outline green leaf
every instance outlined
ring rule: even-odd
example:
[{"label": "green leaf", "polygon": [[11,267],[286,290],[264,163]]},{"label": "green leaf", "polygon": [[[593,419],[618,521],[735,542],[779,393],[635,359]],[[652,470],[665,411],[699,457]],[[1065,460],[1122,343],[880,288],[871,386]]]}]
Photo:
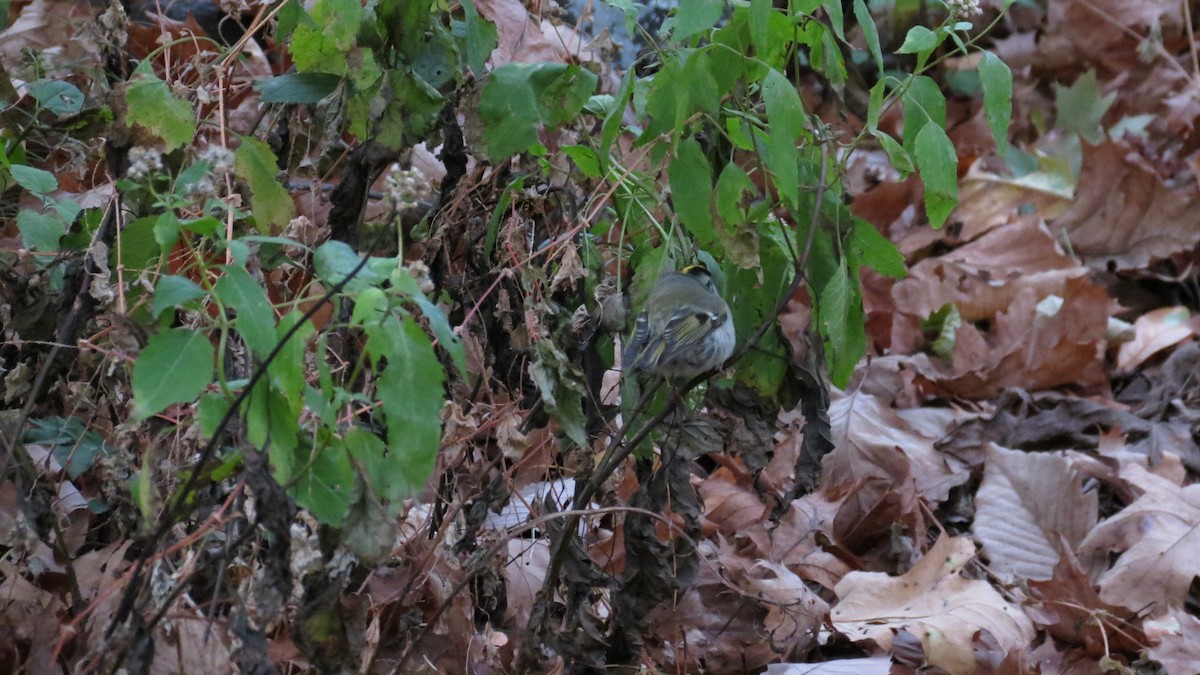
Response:
[{"label": "green leaf", "polygon": [[214,294],[223,304],[236,310],[237,315],[235,327],[253,354],[260,359],[264,359],[274,349],[276,342],[275,322],[274,313],[261,285],[254,281],[244,268],[233,266],[222,266],[223,273],[214,288]]},{"label": "green leaf", "polygon": [[750,151],[755,149],[751,139],[751,133],[750,126],[745,120],[738,117],[730,116],[725,118],[725,128],[730,142],[735,149]]},{"label": "green leaf", "polygon": [[447,29],[440,24],[434,23],[428,27],[418,48],[408,56],[410,60],[410,69],[418,78],[436,90],[457,78],[459,56],[452,37]]},{"label": "green leaf", "polygon": [[356,479],[349,455],[340,443],[314,446],[308,456],[303,457],[302,469],[296,477],[294,487],[289,492],[296,500],[298,505],[308,510],[321,523],[334,527],[341,527],[345,522],[356,491]]},{"label": "green leaf", "polygon": [[536,343],[535,359],[529,366],[530,377],[541,393],[543,401],[568,438],[583,447],[587,447],[586,420],[583,410],[583,395],[586,390],[578,379],[579,371],[577,365],[571,363],[564,352],[550,340],[541,340]]},{"label": "green leaf", "polygon": [[941,43],[942,37],[936,32],[924,26],[917,25],[910,28],[902,45],[895,53],[900,54],[919,54],[928,55]]},{"label": "green leaf", "polygon": [[766,148],[766,163],[780,197],[788,207],[796,208],[799,203],[799,178],[796,140],[804,129],[804,111],[802,102],[793,84],[779,71],[772,69],[767,74],[762,89],[770,126]]},{"label": "green leaf", "polygon": [[717,194],[716,207],[718,215],[727,225],[742,222],[745,218],[743,199],[746,195],[755,193],[755,186],[743,169],[735,161],[730,161],[722,170],[717,182],[716,192]]},{"label": "green leaf", "polygon": [[[307,372],[305,361],[308,337],[312,335],[314,330],[311,323],[305,322],[280,348],[280,352],[268,367],[272,386],[287,399],[295,413],[299,413],[304,405],[305,379]],[[282,317],[276,328],[275,341],[278,345],[303,315],[298,311],[292,311]]]},{"label": "green leaf", "polygon": [[810,52],[810,58],[815,68],[828,79],[831,85],[839,89],[845,85],[847,80],[847,75],[841,52],[834,36],[823,23],[812,22],[808,24],[809,32],[818,33],[818,39],[812,41],[813,46]]},{"label": "green leaf", "polygon": [[428,300],[421,290],[417,281],[407,269],[397,268],[392,276],[393,286],[410,300],[418,305],[433,331],[440,345],[450,356],[460,375],[466,375],[465,349],[461,339],[453,330],[445,313],[436,305]]},{"label": "green leaf", "polygon": [[895,244],[879,233],[872,224],[855,216],[847,247],[854,256],[852,269],[864,264],[869,266],[881,274],[902,279],[907,273],[904,256]]},{"label": "green leaf", "polygon": [[86,429],[82,420],[75,417],[51,417],[42,419],[30,419],[30,425],[21,432],[21,442],[27,444],[37,444],[49,447],[54,458],[67,472],[73,480],[93,466],[98,458],[114,454],[114,449],[104,443],[100,435],[94,431]]},{"label": "green leaf", "polygon": [[887,90],[887,81],[882,78],[871,87],[866,120],[867,128],[873,132],[878,130],[878,125],[883,109],[883,103],[885,94]]},{"label": "green leaf", "polygon": [[821,5],[826,11],[829,17],[831,27],[839,40],[845,41],[842,0],[822,0]]},{"label": "green leaf", "polygon": [[175,96],[168,84],[154,75],[150,60],[144,60],[136,69],[125,90],[126,118],[128,124],[143,127],[163,140],[167,153],[193,141],[196,131],[195,114],[190,103]]},{"label": "green leaf", "polygon": [[1104,140],[1104,134],[1101,124],[1104,116],[1116,98],[1117,92],[1113,91],[1105,95],[1101,95],[1095,71],[1091,70],[1080,76],[1069,88],[1054,84],[1057,106],[1056,124],[1064,130],[1076,132],[1084,140],[1091,144],[1097,144]]},{"label": "green leaf", "polygon": [[[330,286],[337,285],[357,268],[362,259],[349,245],[341,241],[331,240],[320,246],[314,254],[314,266],[319,277]],[[346,285],[345,289],[353,293],[361,291],[371,286],[380,284],[386,279],[365,264]]]},{"label": "green leaf", "polygon": [[62,200],[48,199],[47,204],[48,208],[60,217],[65,224],[73,223],[78,215],[82,212],[82,206],[77,202],[71,199],[60,199]]},{"label": "green leaf", "polygon": [[197,331],[180,328],[160,333],[152,337],[134,363],[131,380],[134,397],[134,420],[144,420],[172,404],[193,401],[213,379],[214,351],[206,336]]},{"label": "green leaf", "polygon": [[355,294],[355,299],[350,321],[352,325],[360,326],[381,321],[389,310],[388,296],[380,288],[370,287]]},{"label": "green leaf", "polygon": [[952,359],[957,335],[957,329],[963,325],[963,319],[956,305],[948,303],[940,308],[927,319],[921,322],[922,329],[926,331],[936,331],[937,335],[932,346],[932,351],[943,358]]},{"label": "green leaf", "polygon": [[953,144],[940,126],[933,124],[927,124],[918,135],[915,144],[914,153],[921,177],[925,187],[925,199],[926,213],[932,227],[940,228],[958,202],[957,179],[957,156]]},{"label": "green leaf", "polygon": [[752,219],[747,216],[745,205],[758,195],[757,189],[743,169],[735,161],[730,161],[722,170],[717,182],[716,191],[716,210],[722,222],[722,226],[718,231],[718,237],[724,250],[725,255],[741,269],[747,269],[760,265],[760,257],[757,219]]},{"label": "green leaf", "polygon": [[584,145],[570,145],[560,148],[574,163],[584,175],[590,178],[599,178],[601,174],[599,160],[595,152],[591,147]]},{"label": "green leaf", "polygon": [[198,284],[185,277],[174,275],[165,275],[160,277],[155,288],[154,301],[151,313],[152,317],[157,319],[162,312],[171,309],[175,309],[188,302],[204,297],[206,293]]},{"label": "green leaf", "polygon": [[521,64],[511,63],[495,69],[485,86],[480,98],[479,115],[484,124],[484,137],[489,158],[496,161],[526,150],[537,142],[538,125],[557,125],[574,118],[595,90],[597,79],[594,74],[577,66],[551,63],[537,64]]},{"label": "green leaf", "polygon": [[127,225],[120,234],[122,244],[113,253],[120,253],[118,263],[126,268],[126,271],[139,271],[160,260],[162,249],[156,240],[158,223],[164,216],[147,216],[135,220]]},{"label": "green leaf", "polygon": [[211,161],[195,161],[179,172],[175,177],[171,191],[173,195],[181,199],[186,199],[191,193],[195,192],[200,184],[213,169]]},{"label": "green leaf", "polygon": [[914,143],[919,132],[929,123],[944,129],[946,122],[946,100],[935,81],[925,76],[913,76],[903,96],[904,105],[903,128],[903,146],[910,154],[914,152]]},{"label": "green leaf", "polygon": [[[761,266],[749,269],[735,268],[727,263],[723,265],[727,280],[726,299],[729,303],[740,343],[755,333],[764,322],[773,321],[774,311],[779,298],[787,289],[792,281],[794,269],[788,260],[782,247],[763,245],[760,252]],[[768,330],[752,352],[737,364],[736,376],[738,381],[751,387],[768,400],[775,400],[788,370],[784,367],[785,349],[777,330]],[[780,227],[771,223],[759,226],[759,235],[766,244]]]},{"label": "green leaf", "polygon": [[992,131],[1000,156],[1004,156],[1008,146],[1008,132],[1012,111],[1012,73],[1008,66],[993,53],[985,52],[979,66],[980,83],[983,90],[985,116]]},{"label": "green leaf", "polygon": [[770,70],[765,78],[763,85],[763,95],[772,132],[778,132],[786,139],[794,142],[804,130],[805,122],[805,113],[802,101],[793,83],[779,70]]},{"label": "green leaf", "polygon": [[[180,224],[189,231],[202,236],[211,236],[219,229],[224,228],[224,223],[211,216],[200,217],[202,218],[188,219]],[[248,236],[242,238],[246,239],[251,238]]]},{"label": "green leaf", "polygon": [[853,9],[856,22],[861,29],[869,51],[875,63],[878,72],[882,73],[884,68],[878,30],[864,0],[854,0]]},{"label": "green leaf", "polygon": [[688,93],[688,101],[693,109],[701,111],[714,118],[718,116],[720,106],[722,89],[715,78],[713,70],[719,63],[740,62],[740,59],[733,59],[723,55],[722,59],[715,59],[705,50],[691,50],[685,60],[679,83]]},{"label": "green leaf", "polygon": [[305,470],[308,458],[297,456],[298,435],[299,429],[297,417],[286,398],[273,390],[269,383],[260,380],[248,397],[244,405],[247,440],[255,447],[267,449],[273,475],[280,484],[287,484],[296,480],[299,487],[299,478],[307,476],[309,472]]},{"label": "green leaf", "polygon": [[361,428],[354,428],[346,432],[342,440],[350,455],[362,468],[362,477],[371,487],[375,494],[384,499],[395,502],[400,501],[409,494],[409,487],[400,481],[393,480],[390,474],[388,447],[379,436]]},{"label": "green leaf", "polygon": [[226,396],[217,392],[211,392],[201,397],[198,402],[196,416],[200,426],[200,431],[203,438],[208,439],[212,438],[224,416],[228,413],[230,402]]},{"label": "green leaf", "polygon": [[681,141],[678,145],[676,154],[670,163],[669,176],[674,209],[681,222],[703,249],[711,245],[715,237],[711,219],[712,185],[711,169],[698,143],[692,137]]},{"label": "green leaf", "polygon": [[267,79],[256,80],[254,86],[260,92],[262,103],[286,103],[315,104],[336,91],[343,78],[339,75],[317,72],[302,72],[298,73],[289,73]]},{"label": "green leaf", "polygon": [[[719,108],[722,96],[736,90],[739,82],[749,80],[758,81],[761,72],[766,70],[765,64],[760,64],[753,60],[739,56],[751,49],[746,31],[742,30],[734,31],[734,26],[728,26],[714,35],[715,44],[723,44],[729,47],[729,51],[712,48],[700,50],[699,54],[691,59],[697,61],[696,69],[703,71],[707,78],[715,82],[715,91],[712,96],[714,108]],[[747,75],[747,68],[752,69],[753,75]]]},{"label": "green leaf", "polygon": [[300,24],[293,32],[289,49],[293,57],[293,62],[299,72],[318,72],[331,74],[340,78],[348,74],[349,68],[344,51],[337,46],[336,42],[324,33],[318,26],[307,24]]},{"label": "green leaf", "polygon": [[389,40],[394,44],[397,51],[402,54],[412,54],[417,51],[421,42],[425,39],[427,31],[431,29],[435,19],[441,19],[441,10],[433,11],[431,0],[392,0],[388,2],[368,3],[368,6],[376,6],[378,15],[377,23],[386,30]]},{"label": "green leaf", "polygon": [[251,193],[251,208],[260,232],[266,233],[274,226],[281,228],[287,224],[295,214],[295,205],[287,191],[276,178],[278,171],[277,160],[267,144],[252,137],[240,137],[241,143],[235,154],[235,175],[248,183]]},{"label": "green leaf", "polygon": [[893,167],[899,172],[899,180],[903,180],[915,170],[911,157],[901,144],[885,132],[876,130],[871,133],[880,143]]},{"label": "green leaf", "polygon": [[357,49],[350,52],[350,56],[355,58],[348,63],[350,69],[348,74],[350,86],[349,91],[353,94],[377,93],[379,86],[384,79],[385,71],[376,60],[374,52],[369,49]]},{"label": "green leaf", "polygon": [[681,42],[698,33],[711,29],[721,17],[725,4],[724,0],[680,0],[676,16],[664,23],[664,28],[670,27],[672,39],[677,42]]},{"label": "green leaf", "polygon": [[302,3],[297,0],[285,0],[279,13],[275,30],[275,38],[281,42],[289,39],[296,26],[302,21],[312,24],[312,19],[304,9]]},{"label": "green leaf", "polygon": [[320,27],[339,49],[345,50],[354,46],[356,37],[362,18],[362,3],[358,0],[316,0],[309,11],[315,24]]},{"label": "green leaf", "polygon": [[372,104],[376,107],[383,107],[385,112],[378,120],[374,129],[375,141],[394,151],[422,141],[433,127],[444,104],[444,98],[433,86],[407,69],[388,71],[385,88]]},{"label": "green leaf", "polygon": [[748,25],[752,41],[759,50],[771,43],[773,38],[770,28],[771,15],[775,13],[771,0],[750,0],[748,15]]},{"label": "green leaf", "polygon": [[690,98],[690,94],[682,82],[681,62],[677,59],[668,59],[663,64],[662,69],[651,78],[638,80],[634,87],[634,101],[636,110],[641,90],[645,92],[645,107],[644,114],[651,119],[639,138],[638,143],[647,143],[664,134],[673,134],[675,129],[681,128],[688,115]]},{"label": "green leaf", "polygon": [[47,80],[43,79],[28,83],[28,92],[43,107],[59,117],[63,117],[77,114],[82,110],[85,98],[82,92],[75,86],[69,82],[58,80]]},{"label": "green leaf", "polygon": [[182,224],[173,211],[169,210],[159,215],[154,221],[152,230],[154,240],[162,253],[168,253],[173,249],[179,238],[179,234]]},{"label": "green leaf", "polygon": [[65,223],[54,213],[37,213],[27,209],[19,212],[17,218],[17,225],[22,237],[23,246],[31,251],[52,252],[60,250],[60,240],[66,232]]},{"label": "green leaf", "polygon": [[472,0],[463,0],[462,5],[464,16],[466,33],[465,40],[467,64],[478,79],[485,73],[486,60],[498,44],[496,28],[493,24],[481,18]]},{"label": "green leaf", "polygon": [[861,298],[856,284],[852,282],[844,265],[839,265],[821,290],[818,306],[821,331],[826,340],[830,375],[833,384],[840,388],[846,385],[865,349],[864,319],[861,306]]},{"label": "green leaf", "polygon": [[584,104],[583,111],[589,114],[594,115],[602,119],[606,119],[617,107],[617,97],[611,94],[595,94],[589,97],[588,101]]},{"label": "green leaf", "polygon": [[15,164],[8,167],[13,178],[17,184],[39,198],[43,198],[48,194],[58,189],[58,181],[51,172],[20,164]]},{"label": "green leaf", "polygon": [[377,362],[387,361],[377,380],[377,394],[386,425],[389,451],[389,475],[398,484],[396,489],[412,494],[421,489],[433,468],[440,443],[442,425],[440,413],[444,398],[443,386],[444,374],[428,337],[411,317],[405,317],[402,323],[392,315],[375,329],[368,327],[367,350]]}]

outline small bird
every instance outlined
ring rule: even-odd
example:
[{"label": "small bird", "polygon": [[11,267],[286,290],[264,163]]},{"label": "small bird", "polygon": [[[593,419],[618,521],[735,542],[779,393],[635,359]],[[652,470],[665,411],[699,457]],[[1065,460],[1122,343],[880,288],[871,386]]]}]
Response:
[{"label": "small bird", "polygon": [[668,272],[659,279],[637,319],[634,331],[623,352],[624,366],[627,372],[643,371],[669,378],[689,378],[721,366],[732,354],[735,344],[735,331],[729,307],[716,289],[711,273],[703,265],[691,265],[678,272]]}]

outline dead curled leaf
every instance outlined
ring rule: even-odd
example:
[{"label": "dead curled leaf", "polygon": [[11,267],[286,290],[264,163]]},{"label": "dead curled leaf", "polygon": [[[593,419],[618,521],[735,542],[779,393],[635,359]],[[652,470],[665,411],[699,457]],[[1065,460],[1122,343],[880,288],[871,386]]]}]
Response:
[{"label": "dead curled leaf", "polygon": [[840,600],[830,612],[834,628],[858,643],[873,643],[879,651],[888,652],[896,631],[907,630],[920,638],[929,664],[939,666],[954,674],[976,672],[976,662],[971,645],[974,634],[986,630],[1004,650],[1024,648],[1035,635],[1033,625],[1020,608],[1009,603],[988,582],[965,578],[960,572],[975,555],[974,545],[968,538],[943,536],[906,575],[896,577],[870,572],[850,572],[834,589]]},{"label": "dead curled leaf", "polygon": [[1082,540],[1098,520],[1098,500],[1096,491],[1083,491],[1083,477],[1063,454],[1029,453],[1011,450],[988,443],[983,478],[975,499],[976,515],[973,529],[992,570],[1006,578],[1050,579],[1062,552],[1060,540],[1072,548]]},{"label": "dead curled leaf", "polygon": [[[920,496],[935,503],[945,500],[951,488],[965,482],[970,476],[965,464],[954,458],[935,451],[934,443],[940,440],[951,423],[969,415],[946,408],[929,408],[898,410],[888,407],[877,397],[861,393],[841,396],[831,404],[829,413],[835,448],[824,460],[823,484],[828,485],[847,484],[870,476],[897,482],[913,480]],[[908,461],[900,462],[897,454]]]},{"label": "dead curled leaf", "polygon": [[1063,644],[1083,646],[1095,659],[1114,651],[1137,651],[1146,640],[1132,611],[1106,603],[1099,597],[1091,579],[1065,542],[1060,543],[1063,554],[1054,568],[1050,579],[1045,581],[1030,580],[1030,600],[1023,608],[1038,627],[1043,628],[1052,636]]},{"label": "dead curled leaf", "polygon": [[921,373],[939,391],[972,399],[991,398],[1012,387],[1030,390],[1047,389],[1068,384],[1084,388],[1097,388],[1107,383],[1103,357],[1106,344],[1106,328],[1112,302],[1104,288],[1095,285],[1086,279],[1068,279],[1064,286],[1063,306],[1051,315],[1040,313],[1035,290],[1025,287],[1013,300],[1007,311],[996,315],[990,330],[985,332],[970,323],[957,329],[951,369],[937,373],[926,370]]},{"label": "dead curled leaf", "polygon": [[1187,307],[1177,306],[1157,309],[1142,315],[1134,322],[1135,338],[1130,342],[1122,344],[1118,352],[1117,367],[1120,371],[1130,372],[1139,366],[1156,353],[1197,335],[1200,324],[1192,316]]},{"label": "dead curled leaf", "polygon": [[1150,656],[1161,663],[1168,672],[1187,672],[1200,662],[1200,620],[1181,608],[1173,607],[1148,620],[1144,623],[1147,638],[1152,645],[1146,650]]},{"label": "dead curled leaf", "polygon": [[1200,186],[1193,182],[1178,188],[1167,185],[1153,165],[1125,142],[1106,141],[1096,146],[1085,145],[1082,170],[1074,206],[1050,224],[1050,229],[1070,241],[1073,250],[1091,265],[1102,267],[1111,264],[1122,270],[1141,268],[1153,260],[1187,250],[1200,242]]},{"label": "dead curled leaf", "polygon": [[896,310],[924,319],[948,303],[955,305],[966,322],[989,319],[1008,308],[1019,294],[1030,288],[1039,300],[1051,294],[1063,295],[1067,280],[1087,276],[1087,271],[1062,250],[1042,221],[1034,217],[1027,217],[988,231],[978,239],[939,257],[923,260],[912,267],[908,277],[896,283],[893,292]]},{"label": "dead curled leaf", "polygon": [[783,565],[765,560],[758,560],[753,569],[754,573],[747,581],[750,588],[758,593],[767,609],[767,615],[762,625],[773,644],[786,653],[805,652],[816,643],[816,634],[829,610],[829,605],[810,590],[804,580]]},{"label": "dead curled leaf", "polygon": [[1121,554],[1112,566],[1097,579],[1103,601],[1138,611],[1154,608],[1159,611],[1172,606],[1183,606],[1194,578],[1200,574],[1200,538],[1195,535],[1200,526],[1200,485],[1180,486],[1152,473],[1134,462],[1122,467],[1121,478],[1144,492],[1134,502],[1094,528],[1079,546],[1081,554],[1092,552],[1116,552]]}]

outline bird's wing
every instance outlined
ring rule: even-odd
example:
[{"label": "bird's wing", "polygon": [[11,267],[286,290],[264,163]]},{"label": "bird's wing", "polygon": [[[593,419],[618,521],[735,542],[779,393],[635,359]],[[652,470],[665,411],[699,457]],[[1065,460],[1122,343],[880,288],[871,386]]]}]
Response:
[{"label": "bird's wing", "polygon": [[[654,347],[649,339],[649,320],[648,313],[644,311],[637,316],[634,331],[624,349],[623,354],[623,363],[625,369],[644,369],[655,361],[647,359]],[[652,341],[661,345],[661,340],[656,340]],[[662,351],[660,346],[658,351]]]},{"label": "bird's wing", "polygon": [[[723,318],[715,314],[707,312],[695,312],[687,315],[674,317],[664,329],[658,362],[665,363],[669,362],[681,354],[698,347],[709,333],[722,323]],[[669,349],[665,347],[671,345]]]}]

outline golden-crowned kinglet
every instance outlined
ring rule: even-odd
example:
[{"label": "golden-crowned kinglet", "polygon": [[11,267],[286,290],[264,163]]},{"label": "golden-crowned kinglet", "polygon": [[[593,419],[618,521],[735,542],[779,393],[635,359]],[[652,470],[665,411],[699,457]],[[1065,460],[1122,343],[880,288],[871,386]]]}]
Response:
[{"label": "golden-crowned kinglet", "polygon": [[637,319],[635,329],[622,354],[626,372],[644,371],[670,378],[688,378],[721,366],[732,353],[735,345],[735,331],[729,307],[717,291],[710,272],[703,265],[692,265],[679,272],[668,272],[659,279]]}]

